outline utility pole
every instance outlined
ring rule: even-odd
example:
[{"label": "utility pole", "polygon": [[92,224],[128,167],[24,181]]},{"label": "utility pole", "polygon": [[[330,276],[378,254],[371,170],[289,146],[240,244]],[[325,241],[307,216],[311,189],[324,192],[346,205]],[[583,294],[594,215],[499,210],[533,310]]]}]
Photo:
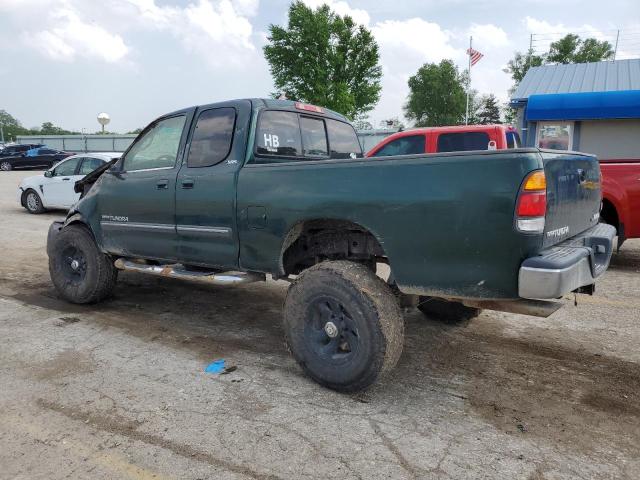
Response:
[{"label": "utility pole", "polygon": [[613,61],[615,61],[618,47],[620,30],[618,28],[617,32],[615,44],[613,59]]}]

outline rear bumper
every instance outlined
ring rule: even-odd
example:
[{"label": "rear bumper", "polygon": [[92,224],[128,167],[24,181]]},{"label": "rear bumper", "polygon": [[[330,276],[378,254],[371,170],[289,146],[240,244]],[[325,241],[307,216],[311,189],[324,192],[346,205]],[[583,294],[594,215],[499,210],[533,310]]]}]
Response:
[{"label": "rear bumper", "polygon": [[608,268],[613,248],[613,240],[616,234],[615,228],[606,224],[599,224],[559,244],[542,251],[539,255],[526,259],[522,264],[519,271],[519,294],[520,298],[537,299],[549,299],[558,298],[581,287],[593,285],[596,279],[604,273]]}]

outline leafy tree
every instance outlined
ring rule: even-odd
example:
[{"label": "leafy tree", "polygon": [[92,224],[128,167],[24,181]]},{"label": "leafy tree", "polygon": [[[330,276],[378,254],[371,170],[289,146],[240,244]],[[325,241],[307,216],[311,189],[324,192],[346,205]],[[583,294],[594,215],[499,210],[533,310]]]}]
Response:
[{"label": "leafy tree", "polygon": [[5,141],[13,140],[19,135],[28,135],[30,131],[26,128],[24,128],[18,120],[10,114],[4,110],[0,110],[0,124],[2,125],[2,129]]},{"label": "leafy tree", "polygon": [[71,131],[67,130],[60,127],[55,126],[52,122],[44,122],[39,129],[33,129],[32,132],[37,134],[44,135],[71,135],[78,134],[81,132]]},{"label": "leafy tree", "polygon": [[515,83],[509,93],[513,93],[526,74],[529,68],[546,64],[561,64],[594,62],[612,59],[614,53],[611,44],[606,41],[599,41],[593,38],[589,38],[582,40],[578,35],[572,34],[567,34],[566,36],[551,44],[548,52],[537,56],[531,48],[526,54],[519,52],[515,52],[513,59],[508,62],[507,69]]},{"label": "leafy tree", "polygon": [[141,133],[143,129],[141,128],[135,128],[137,129],[127,132],[127,134],[136,134],[136,135]]},{"label": "leafy tree", "polygon": [[464,85],[465,76],[459,72],[452,60],[442,60],[439,64],[427,63],[420,68],[415,75],[409,78],[409,94],[407,102],[404,107],[405,115],[409,120],[413,120],[417,127],[450,125],[459,123],[464,117],[466,105],[466,97]]},{"label": "leafy tree", "polygon": [[558,41],[551,43],[549,51],[546,57],[546,63],[562,64],[595,62],[605,60],[612,58],[614,53],[611,44],[606,41],[599,41],[593,38],[588,38],[583,40],[577,35],[573,34],[569,34]]},{"label": "leafy tree", "polygon": [[501,123],[501,110],[497,98],[492,94],[481,96],[478,107],[475,112],[477,119],[477,123],[485,125],[488,124],[497,124]]},{"label": "leafy tree", "polygon": [[507,69],[511,75],[516,85],[516,86],[521,82],[529,68],[542,65],[544,61],[544,56],[535,55],[531,48],[525,55],[520,52],[516,52],[513,59],[508,62]]},{"label": "leafy tree", "polygon": [[275,97],[283,94],[288,98],[320,105],[337,111],[352,119],[372,109],[379,99],[381,71],[378,46],[371,32],[362,26],[357,26],[351,17],[336,15],[326,4],[313,11],[301,1],[296,1],[289,6],[288,26],[270,25],[268,43],[264,48],[265,58],[269,64],[276,88],[280,91]]}]

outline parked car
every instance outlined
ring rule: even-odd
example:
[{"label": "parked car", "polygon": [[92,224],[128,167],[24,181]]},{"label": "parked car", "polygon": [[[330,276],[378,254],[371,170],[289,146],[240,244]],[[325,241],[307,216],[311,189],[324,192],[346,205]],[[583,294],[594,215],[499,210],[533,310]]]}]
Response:
[{"label": "parked car", "polygon": [[15,169],[50,168],[61,160],[74,154],[71,153],[52,149],[45,147],[32,148],[14,155],[15,156],[6,156],[0,157],[0,170],[7,171]]},{"label": "parked car", "polygon": [[[318,383],[340,391],[362,390],[393,369],[402,352],[404,324],[398,300],[411,301],[430,316],[436,311],[469,318],[483,308],[547,316],[563,305],[553,300],[573,291],[593,293],[593,284],[608,268],[615,228],[598,222],[601,192],[598,158],[586,154],[528,149],[423,154],[363,159],[356,132],[343,116],[316,106],[283,100],[256,99],[231,101],[180,110],[158,118],[145,128],[117,163],[76,183],[85,196],[67,213],[66,221],[52,223],[47,244],[51,279],[60,296],[75,304],[101,301],[113,292],[119,269],[223,285],[241,284],[265,279],[267,275],[292,282],[284,304],[284,334],[290,350],[302,369]],[[389,263],[391,274],[387,283],[375,274],[377,263]]]},{"label": "parked car", "polygon": [[411,129],[395,133],[382,140],[367,153],[367,157],[463,151],[516,148],[521,147],[518,133],[513,127],[504,125],[464,125],[460,126],[432,127]]},{"label": "parked car", "polygon": [[19,156],[34,148],[44,147],[44,144],[13,144],[11,145],[5,145],[3,149],[0,152],[0,160],[4,157],[8,157]]},{"label": "parked car", "polygon": [[121,154],[117,152],[103,152],[99,153],[84,153],[71,156],[61,161],[52,168],[39,175],[28,177],[22,180],[18,188],[17,196],[19,202],[29,213],[38,214],[50,209],[68,209],[79,200],[80,194],[74,191],[75,183],[99,167],[115,158],[118,158]]}]

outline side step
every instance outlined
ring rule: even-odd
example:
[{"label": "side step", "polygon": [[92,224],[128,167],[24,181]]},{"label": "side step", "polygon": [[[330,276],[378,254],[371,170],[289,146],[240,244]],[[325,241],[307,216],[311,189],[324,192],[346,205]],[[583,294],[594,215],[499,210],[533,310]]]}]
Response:
[{"label": "side step", "polygon": [[265,274],[261,273],[233,271],[225,272],[220,272],[192,271],[185,269],[183,265],[178,264],[166,265],[150,265],[136,262],[122,258],[115,260],[115,267],[120,270],[131,271],[165,277],[182,279],[218,285],[234,285],[257,282],[266,280]]},{"label": "side step", "polygon": [[546,318],[562,307],[565,303],[561,301],[531,300],[529,299],[507,300],[466,300],[460,300],[466,306],[498,311],[527,315]]}]

